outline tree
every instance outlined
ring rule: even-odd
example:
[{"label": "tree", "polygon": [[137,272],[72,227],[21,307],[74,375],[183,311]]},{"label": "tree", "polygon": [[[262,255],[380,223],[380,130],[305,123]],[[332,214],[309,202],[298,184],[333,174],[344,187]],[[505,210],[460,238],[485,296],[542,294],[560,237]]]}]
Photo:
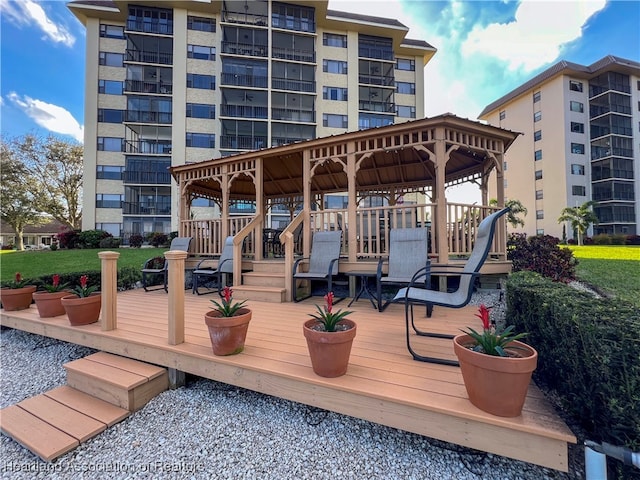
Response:
[{"label": "tree", "polygon": [[589,201],[579,206],[573,207],[566,207],[562,210],[561,215],[558,219],[558,223],[565,222],[569,222],[575,234],[577,231],[578,241],[578,245],[582,245],[582,237],[591,224],[598,224],[598,219],[594,212],[590,208],[598,203],[594,201]]},{"label": "tree", "polygon": [[[517,199],[512,199],[505,202],[505,207],[509,207],[510,211],[507,213],[506,220],[510,224],[515,228],[520,227],[518,226],[524,227],[525,223],[523,219],[522,219],[517,216],[522,213],[525,217],[528,212],[526,207]],[[498,203],[496,199],[492,199],[488,202],[490,206],[498,206]]]},{"label": "tree", "polygon": [[0,142],[0,219],[14,229],[17,239],[17,250],[24,250],[23,234],[25,225],[39,225],[46,221],[36,207],[39,195],[39,184],[25,165],[19,160],[3,138]]},{"label": "tree", "polygon": [[82,208],[83,150],[83,145],[69,142],[50,136],[45,139],[29,134],[12,140],[11,146],[17,156],[31,172],[40,184],[42,193],[37,200],[37,208],[73,229],[81,229]]}]

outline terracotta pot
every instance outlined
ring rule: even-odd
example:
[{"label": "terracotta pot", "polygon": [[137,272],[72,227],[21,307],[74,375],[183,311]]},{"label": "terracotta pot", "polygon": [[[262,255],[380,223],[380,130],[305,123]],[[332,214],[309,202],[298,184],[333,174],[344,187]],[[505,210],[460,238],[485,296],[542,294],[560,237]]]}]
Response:
[{"label": "terracotta pot", "polygon": [[0,291],[0,300],[5,311],[12,311],[21,310],[29,308],[32,302],[32,296],[36,289],[36,286],[28,286],[16,289],[6,288],[2,288]]},{"label": "terracotta pot", "polygon": [[510,344],[519,347],[516,353],[519,357],[504,357],[488,355],[471,350],[466,346],[474,343],[473,338],[466,334],[460,334],[453,339],[455,353],[458,358],[466,389],[471,403],[483,410],[494,415],[505,417],[514,417],[520,415],[524,404],[533,371],[537,366],[538,353],[535,349],[519,341],[515,341]]},{"label": "terracotta pot", "polygon": [[208,328],[210,338],[212,346],[213,353],[218,356],[234,355],[243,351],[248,328],[252,315],[252,311],[247,308],[242,308],[237,311],[235,316],[229,317],[223,317],[218,310],[214,310],[210,311],[205,314],[205,322]]},{"label": "terracotta pot", "polygon": [[316,330],[312,328],[315,325],[321,323],[316,320],[310,319],[303,324],[303,332],[306,339],[313,369],[316,374],[323,377],[334,378],[345,374],[347,370],[353,339],[355,338],[357,326],[352,320],[343,320],[339,323],[350,326],[350,328],[342,331],[330,332]]},{"label": "terracotta pot", "polygon": [[62,297],[70,295],[68,291],[50,292],[35,292],[33,296],[40,318],[47,318],[59,316],[65,314],[65,310],[61,302]]},{"label": "terracotta pot", "polygon": [[79,297],[76,295],[68,295],[62,298],[61,302],[72,326],[78,326],[91,324],[97,322],[99,318],[101,307],[101,292],[95,292],[87,297]]}]

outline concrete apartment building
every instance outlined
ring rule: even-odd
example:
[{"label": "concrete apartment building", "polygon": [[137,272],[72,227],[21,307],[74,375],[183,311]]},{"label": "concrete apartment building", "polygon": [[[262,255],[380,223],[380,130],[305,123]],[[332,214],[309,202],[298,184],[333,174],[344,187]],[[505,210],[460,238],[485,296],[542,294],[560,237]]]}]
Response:
[{"label": "concrete apartment building", "polygon": [[[68,7],[86,27],[85,155],[83,229],[100,228],[126,240],[131,233],[169,232],[177,229],[177,192],[167,167],[232,155],[237,153],[424,117],[424,66],[437,51],[425,41],[407,39],[408,28],[395,20],[329,10],[327,1],[282,2],[272,1],[101,1],[84,0],[69,2]],[[248,214],[254,206],[237,203],[231,211]],[[202,215],[215,215],[216,205],[203,203]],[[280,206],[273,206],[271,214],[276,222]]]},{"label": "concrete apartment building", "polygon": [[[591,199],[599,203],[593,208],[600,222],[589,230],[588,234],[638,234],[640,221],[640,63],[612,56],[608,56],[588,66],[562,61],[554,65],[486,107],[478,117],[490,124],[523,133],[505,156],[504,175],[506,199],[519,199],[528,210],[523,231],[529,235],[545,234],[562,238],[563,226],[557,221],[564,207],[581,205]],[[574,236],[568,223],[565,231],[569,239]]]}]

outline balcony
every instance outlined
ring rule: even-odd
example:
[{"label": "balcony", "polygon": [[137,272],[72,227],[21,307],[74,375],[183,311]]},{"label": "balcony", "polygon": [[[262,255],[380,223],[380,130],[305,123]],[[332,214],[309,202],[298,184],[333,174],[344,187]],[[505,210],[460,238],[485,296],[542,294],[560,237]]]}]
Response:
[{"label": "balcony", "polygon": [[268,84],[268,79],[267,75],[263,76],[252,75],[233,73],[224,73],[223,71],[221,82],[222,85],[228,85],[235,86],[248,87],[267,88]]},{"label": "balcony", "polygon": [[223,104],[221,107],[221,111],[220,116],[236,117],[241,118],[266,119],[268,118],[268,108],[264,106],[237,105]]},{"label": "balcony", "polygon": [[360,46],[358,51],[359,57],[364,58],[381,59],[379,60],[394,61],[394,54],[392,49],[384,48],[377,48]]},{"label": "balcony", "polygon": [[164,141],[139,140],[137,141],[125,141],[125,149],[126,153],[139,154],[165,154],[163,155],[171,154],[172,150],[172,145],[170,140]]},{"label": "balcony", "polygon": [[311,18],[302,18],[289,15],[281,15],[273,12],[272,17],[272,27],[277,28],[305,32],[315,32],[316,28],[315,21]]},{"label": "balcony", "polygon": [[171,184],[171,176],[169,172],[157,172],[149,171],[145,172],[137,171],[125,171],[123,177],[123,183],[128,184]]},{"label": "balcony", "polygon": [[267,147],[267,136],[234,135],[222,135],[220,141],[220,148],[227,149],[255,150],[265,148]]},{"label": "balcony", "polygon": [[266,45],[251,44],[232,42],[225,42],[223,41],[221,46],[223,54],[229,54],[247,56],[268,57],[268,46]]},{"label": "balcony", "polygon": [[168,124],[172,124],[172,113],[168,112],[140,111],[130,110],[125,111],[125,122],[142,123]]},{"label": "balcony", "polygon": [[161,22],[157,19],[147,18],[138,18],[134,19],[127,19],[126,30],[130,32],[135,32],[152,33],[166,35],[173,35],[173,20]]},{"label": "balcony", "polygon": [[160,94],[172,94],[172,84],[163,82],[153,82],[138,80],[125,80],[125,92],[147,93]]},{"label": "balcony", "polygon": [[274,120],[289,121],[302,122],[315,123],[315,112],[313,111],[285,108],[272,108],[272,119]]},{"label": "balcony", "polygon": [[312,50],[296,49],[281,47],[277,47],[273,46],[272,49],[272,58],[277,59],[283,59],[293,61],[312,63],[315,63],[315,51]]},{"label": "balcony", "polygon": [[364,75],[360,74],[359,77],[359,83],[369,85],[386,86],[391,87],[395,85],[395,80],[393,76],[373,75]]},{"label": "balcony", "polygon": [[244,25],[267,26],[267,21],[268,17],[266,14],[262,14],[250,13],[247,11],[242,12],[238,11],[232,11],[224,9],[223,8],[221,21],[224,23],[231,23]]},{"label": "balcony", "polygon": [[272,147],[276,147],[293,143],[303,141],[309,140],[311,138],[291,137],[274,137],[276,136],[272,137]]},{"label": "balcony", "polygon": [[316,85],[315,81],[307,80],[295,80],[284,78],[276,78],[272,77],[272,87],[273,89],[294,91],[303,92],[315,93],[316,89]]},{"label": "balcony", "polygon": [[123,214],[130,215],[171,215],[171,201],[167,202],[141,203],[126,202],[122,202],[122,208]]},{"label": "balcony", "polygon": [[374,112],[389,113],[395,113],[395,107],[394,103],[385,102],[365,101],[359,101],[359,110]]},{"label": "balcony", "polygon": [[173,52],[146,51],[131,49],[126,50],[125,62],[133,62],[157,64],[169,65],[173,64]]}]

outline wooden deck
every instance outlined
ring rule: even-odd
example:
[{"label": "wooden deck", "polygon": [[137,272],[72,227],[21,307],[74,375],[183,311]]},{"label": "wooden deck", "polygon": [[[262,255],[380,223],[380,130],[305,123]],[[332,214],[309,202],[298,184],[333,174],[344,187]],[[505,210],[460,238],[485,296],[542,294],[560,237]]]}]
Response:
[{"label": "wooden deck", "polygon": [[[185,342],[178,345],[168,345],[168,297],[163,290],[145,293],[141,289],[119,293],[117,297],[117,330],[102,331],[99,323],[73,328],[65,316],[40,320],[34,304],[30,309],[16,312],[2,312],[0,319],[2,325],[169,367],[200,376],[449,442],[563,471],[568,471],[568,443],[576,443],[576,438],[560,419],[535,385],[531,385],[522,415],[515,418],[496,417],[479,410],[468,401],[459,368],[414,362],[405,347],[403,306],[393,304],[382,314],[373,309],[366,298],[361,299],[350,308],[354,313],[350,316],[359,326],[346,376],[333,379],[318,377],[312,371],[301,326],[322,299],[314,298],[297,304],[248,302],[253,313],[244,353],[228,357],[213,356],[203,316],[211,307],[211,295],[197,297],[187,293],[185,305]],[[430,330],[454,333],[475,322],[475,306],[456,310],[436,307],[433,318],[428,320]],[[423,353],[454,358],[451,341],[421,338],[415,340]],[[345,301],[337,307],[347,307]]]}]

